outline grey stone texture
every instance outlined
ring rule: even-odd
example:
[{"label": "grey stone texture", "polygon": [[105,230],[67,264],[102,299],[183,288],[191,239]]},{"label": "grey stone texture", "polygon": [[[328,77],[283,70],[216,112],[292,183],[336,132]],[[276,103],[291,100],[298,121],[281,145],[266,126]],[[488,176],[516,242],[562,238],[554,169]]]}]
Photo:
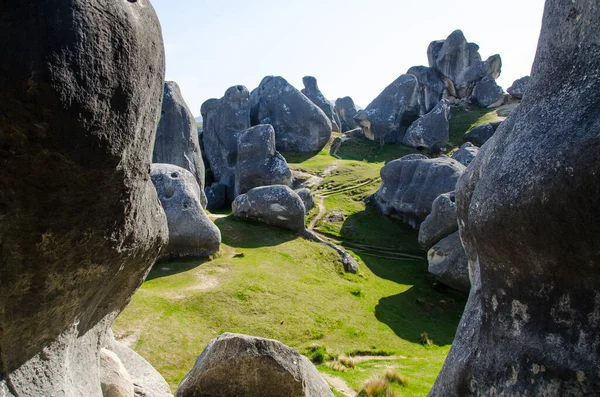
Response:
[{"label": "grey stone texture", "polygon": [[502,105],[504,98],[504,90],[496,82],[492,76],[486,76],[476,84],[472,92],[471,101],[481,107],[487,108],[493,106],[498,106]]},{"label": "grey stone texture", "polygon": [[502,122],[498,122],[494,122],[481,125],[476,127],[471,130],[464,136],[463,141],[470,142],[476,146],[480,147],[490,139],[498,128]]},{"label": "grey stone texture", "polygon": [[449,138],[449,125],[448,121],[450,112],[450,107],[449,102],[445,100],[441,100],[432,110],[415,121],[407,130],[402,143],[407,146],[439,152],[443,147],[444,149]]},{"label": "grey stone texture", "polygon": [[330,121],[332,125],[332,131],[337,132],[341,132],[339,116],[335,114],[335,109],[329,100],[327,100],[318,87],[316,78],[312,76],[305,76],[303,79],[304,88],[300,91],[323,111]]},{"label": "grey stone texture", "polygon": [[432,204],[432,209],[430,213],[420,226],[419,231],[418,240],[420,244],[424,249],[428,250],[437,242],[458,230],[455,196],[455,191],[442,194],[437,197]]},{"label": "grey stone texture", "polygon": [[457,231],[437,242],[428,252],[428,270],[440,282],[457,290],[468,293],[470,289],[470,284],[468,263],[466,254],[460,239],[459,231]]},{"label": "grey stone texture", "polygon": [[511,86],[507,90],[508,94],[509,94],[514,98],[518,99],[522,99],[528,88],[531,82],[531,76],[525,76],[521,78],[516,80],[515,80]]},{"label": "grey stone texture", "polygon": [[305,211],[308,211],[313,208],[315,204],[314,202],[314,198],[313,194],[311,190],[307,188],[302,188],[298,190],[296,190],[296,192],[303,202],[305,207]]},{"label": "grey stone texture", "polygon": [[336,99],[335,104],[335,108],[339,116],[341,123],[341,131],[346,132],[354,129],[358,127],[357,123],[354,119],[354,116],[358,113],[358,109],[351,97],[347,96],[345,97]]},{"label": "grey stone texture", "polygon": [[470,164],[479,152],[479,148],[470,142],[466,142],[452,155],[452,159],[457,161],[466,166]]}]

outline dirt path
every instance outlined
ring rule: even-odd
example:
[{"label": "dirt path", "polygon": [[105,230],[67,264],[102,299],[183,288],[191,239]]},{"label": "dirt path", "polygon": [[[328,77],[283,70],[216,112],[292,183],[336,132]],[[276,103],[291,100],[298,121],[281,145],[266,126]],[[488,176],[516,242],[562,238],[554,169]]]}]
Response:
[{"label": "dirt path", "polygon": [[327,374],[321,374],[326,381],[328,384],[338,392],[348,397],[355,397],[358,392],[353,389],[341,378],[333,375]]},{"label": "dirt path", "polygon": [[315,195],[315,203],[318,207],[319,208],[319,212],[311,221],[308,226],[308,230],[313,231],[315,225],[324,217],[326,212],[326,208],[324,204],[324,199],[325,197],[319,195]]}]

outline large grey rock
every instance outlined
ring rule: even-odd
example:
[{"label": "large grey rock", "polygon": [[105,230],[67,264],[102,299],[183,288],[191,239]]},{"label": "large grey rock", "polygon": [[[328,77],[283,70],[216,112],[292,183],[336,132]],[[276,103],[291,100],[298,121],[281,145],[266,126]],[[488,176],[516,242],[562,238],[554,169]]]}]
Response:
[{"label": "large grey rock", "polygon": [[225,333],[210,342],[196,361],[195,365],[182,381],[176,392],[176,397],[281,397],[334,397],[328,385],[311,362],[294,350],[278,341],[238,334]]},{"label": "large grey rock", "polygon": [[470,142],[476,146],[480,147],[492,137],[499,126],[500,126],[501,122],[499,121],[485,124],[478,126],[470,130],[463,138],[463,141]]},{"label": "large grey rock", "polygon": [[255,188],[237,197],[232,204],[232,213],[235,218],[246,219],[262,222],[271,225],[297,231],[304,231],[304,224],[305,208],[302,199],[292,189],[287,186],[281,185],[274,185]]},{"label": "large grey rock", "polygon": [[312,76],[304,76],[303,79],[304,88],[300,91],[307,97],[316,105],[322,110],[329,119],[332,125],[332,130],[336,132],[342,132],[339,124],[339,120],[336,116],[334,107],[331,102],[327,100],[318,87],[316,78]]},{"label": "large grey rock", "polygon": [[485,61],[479,61],[475,62],[470,66],[460,72],[455,82],[456,93],[459,98],[466,98],[470,97],[476,85],[484,78],[488,76],[495,80],[500,76],[501,72],[502,63],[500,55],[496,54],[496,55],[491,56]]},{"label": "large grey rock", "polygon": [[207,210],[215,210],[220,209],[226,207],[228,203],[227,196],[227,186],[224,185],[217,182],[215,182],[205,189],[205,194],[207,198]]},{"label": "large grey rock", "polygon": [[418,86],[418,100],[420,109],[419,110],[420,115],[424,115],[432,111],[442,98],[445,90],[451,86],[452,82],[444,76],[436,69],[424,66],[413,66],[406,73],[413,75],[417,78]]},{"label": "large grey rock", "polygon": [[335,104],[335,108],[339,115],[341,123],[341,131],[344,132],[352,130],[358,127],[357,123],[354,119],[354,116],[358,113],[358,109],[351,97],[347,96],[345,97],[336,99]]},{"label": "large grey rock", "polygon": [[240,133],[238,140],[238,147],[237,151],[238,155],[235,173],[235,197],[246,192],[251,189],[256,187],[270,185],[291,185],[292,181],[292,174],[285,159],[282,155],[275,150],[275,133],[271,125],[258,125]]},{"label": "large grey rock", "polygon": [[503,103],[504,95],[504,90],[496,82],[492,76],[486,76],[476,84],[472,92],[471,100],[476,104],[481,107],[499,106]]},{"label": "large grey rock", "polygon": [[542,29],[532,73],[532,82],[520,106],[514,110],[484,147],[459,181],[456,194],[461,235],[468,256],[472,286],[467,306],[445,364],[431,392],[430,396],[596,396],[600,387],[600,357],[598,353],[600,308],[600,212],[597,207],[600,194],[600,116],[598,105],[600,97],[600,8],[596,0],[569,1],[547,0],[545,8]]},{"label": "large grey rock", "polygon": [[305,209],[306,212],[313,208],[315,204],[314,202],[314,198],[313,194],[311,190],[307,188],[302,188],[300,189],[295,191],[301,199],[303,201]]},{"label": "large grey rock", "polygon": [[353,118],[363,130],[365,137],[371,140],[381,143],[386,143],[401,142],[407,129],[419,116],[420,107],[419,104],[419,85],[417,79],[413,74],[402,75],[387,87],[365,109],[358,112]]},{"label": "large grey rock", "polygon": [[169,233],[169,244],[162,254],[162,258],[202,257],[211,255],[219,250],[221,239],[220,231],[205,213],[200,202],[200,188],[194,177],[189,171],[171,164],[151,164],[151,178],[156,188],[161,203],[167,218]]},{"label": "large grey rock", "polygon": [[443,100],[438,103],[434,109],[414,122],[408,129],[403,140],[403,144],[412,147],[425,149],[438,152],[445,147],[449,137],[449,126],[448,119],[450,111],[449,101]]},{"label": "large grey rock", "polygon": [[531,76],[525,76],[521,78],[516,80],[515,80],[511,86],[507,90],[508,94],[510,94],[513,98],[522,99],[524,95],[528,88],[531,81]]},{"label": "large grey rock", "polygon": [[461,242],[459,232],[457,231],[436,243],[428,252],[428,271],[435,276],[438,281],[457,290],[469,293],[470,288],[469,271],[467,258]]},{"label": "large grey rock", "polygon": [[381,170],[382,185],[376,193],[371,197],[370,202],[375,205],[385,214],[396,218],[409,224],[415,228],[431,213],[433,201],[441,194],[454,191],[457,180],[466,168],[456,161],[444,156],[436,159],[430,159],[423,155],[414,154],[405,156],[400,159],[389,162]]},{"label": "large grey rock", "polygon": [[466,166],[468,166],[477,155],[479,152],[479,148],[470,142],[466,142],[452,155],[452,159],[457,161]]},{"label": "large grey rock", "polygon": [[103,397],[134,397],[134,387],[132,379],[119,358],[115,353],[107,349],[103,348],[100,351],[99,359],[100,369],[100,378],[102,393]]},{"label": "large grey rock", "polygon": [[182,97],[179,86],[174,82],[170,81],[164,83],[164,89],[161,116],[156,135],[152,162],[173,164],[192,172],[201,188],[201,203],[206,207],[206,198],[203,193],[205,174],[205,169],[199,144],[195,118]]},{"label": "large grey rock", "polygon": [[[202,135],[203,147],[214,181],[226,187],[229,201],[234,200],[235,172],[237,161],[238,135],[250,127],[250,114],[249,93],[246,87],[239,85],[228,88],[221,99],[210,99],[203,103],[201,110],[203,121],[203,131]],[[215,208],[214,202],[211,206]]]},{"label": "large grey rock", "polygon": [[251,104],[251,117],[252,125],[265,124],[271,124],[275,130],[277,150],[293,152],[315,152],[321,150],[328,142],[331,136],[332,128],[331,122],[322,110],[303,94],[287,82],[284,78],[276,76],[266,76],[261,82],[258,88],[252,91],[250,100]]},{"label": "large grey rock", "polygon": [[472,43],[468,43],[462,31],[456,29],[443,41],[435,41],[430,44],[428,50],[428,54],[429,66],[438,70],[453,81],[456,82],[461,72],[462,72],[470,66],[482,60],[479,54],[479,45]]},{"label": "large grey rock", "polygon": [[454,191],[442,194],[433,201],[431,213],[429,214],[420,226],[418,238],[419,243],[424,249],[428,250],[436,243],[458,230],[458,226]]},{"label": "large grey rock", "polygon": [[3,2],[0,29],[0,48],[8,55],[0,64],[0,211],[0,308],[0,360],[2,364],[0,394],[21,396],[102,396],[100,377],[100,343],[115,317],[126,305],[154,262],[168,238],[166,220],[148,176],[164,84],[164,54],[160,26],[153,9],[147,1],[133,2],[86,0],[36,2],[7,0]]}]

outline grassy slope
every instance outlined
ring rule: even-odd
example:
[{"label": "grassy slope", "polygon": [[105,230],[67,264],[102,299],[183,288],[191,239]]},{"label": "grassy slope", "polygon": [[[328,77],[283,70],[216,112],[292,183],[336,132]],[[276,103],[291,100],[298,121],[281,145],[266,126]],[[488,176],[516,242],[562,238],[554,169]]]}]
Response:
[{"label": "grassy slope", "polygon": [[[133,347],[162,373],[174,389],[194,363],[197,357],[209,341],[223,332],[237,332],[277,339],[303,352],[313,344],[325,346],[331,355],[360,351],[385,352],[398,356],[391,361],[368,361],[360,363],[357,369],[342,373],[334,371],[326,365],[318,365],[319,370],[341,377],[356,390],[370,377],[382,374],[386,367],[397,368],[410,379],[408,388],[395,387],[400,396],[423,396],[427,394],[449,350],[465,301],[464,295],[436,287],[428,275],[426,261],[385,258],[385,254],[357,249],[354,242],[379,248],[383,253],[387,250],[424,256],[416,242],[416,231],[365,207],[361,199],[375,191],[379,185],[378,173],[383,163],[410,153],[410,149],[392,145],[381,147],[363,140],[344,145],[338,153],[342,160],[330,156],[326,149],[314,156],[286,156],[292,167],[317,174],[335,166],[317,192],[324,195],[327,211],[342,210],[347,217],[340,223],[319,222],[316,229],[340,239],[361,263],[361,275],[344,275],[337,255],[332,250],[302,239],[294,233],[257,224],[236,221],[229,216],[216,221],[223,235],[222,253],[212,260],[162,263],[155,266],[147,280],[114,325],[116,335],[134,340]],[[471,112],[454,116],[451,127],[455,137],[460,134],[456,131],[477,122],[485,115]],[[421,332],[428,332],[435,345],[426,348],[419,341]]]}]

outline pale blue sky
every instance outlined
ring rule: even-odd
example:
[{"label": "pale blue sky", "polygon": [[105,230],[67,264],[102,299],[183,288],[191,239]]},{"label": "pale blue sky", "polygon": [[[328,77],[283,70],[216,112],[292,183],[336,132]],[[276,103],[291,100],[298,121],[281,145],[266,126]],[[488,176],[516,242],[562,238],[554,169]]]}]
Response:
[{"label": "pale blue sky", "polygon": [[468,40],[479,44],[483,59],[499,52],[503,61],[502,74],[498,80],[505,90],[514,80],[530,73],[540,29],[544,0],[430,0],[416,1],[394,0],[319,0],[287,1],[265,0],[248,1],[236,0],[152,0],[163,29],[167,60],[166,79],[177,81],[192,112],[199,116],[201,103],[210,98],[221,97],[228,87],[241,84],[253,90],[265,75],[281,75],[298,89],[302,88],[302,76],[312,75],[317,78],[320,89],[329,100],[348,95],[364,107],[390,83],[414,65],[427,65],[426,49],[431,41],[446,38],[454,29],[461,29]]}]

